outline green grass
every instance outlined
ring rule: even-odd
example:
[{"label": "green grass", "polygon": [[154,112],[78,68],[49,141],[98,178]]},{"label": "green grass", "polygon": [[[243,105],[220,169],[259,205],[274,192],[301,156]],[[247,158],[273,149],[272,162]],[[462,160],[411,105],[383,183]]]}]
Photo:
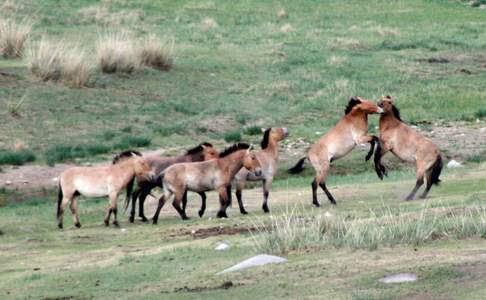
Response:
[{"label": "green grass", "polygon": [[[90,88],[72,89],[63,85],[32,80],[24,60],[0,60],[0,68],[15,77],[6,77],[0,93],[0,98],[16,103],[26,94],[30,95],[23,105],[22,118],[7,116],[0,130],[1,136],[15,136],[36,152],[42,153],[52,146],[65,144],[66,137],[82,132],[85,143],[103,143],[98,134],[108,129],[118,133],[130,123],[133,135],[153,136],[151,146],[191,145],[203,140],[224,141],[225,132],[255,123],[263,127],[287,126],[291,133],[289,141],[300,139],[310,142],[316,141],[316,131],[325,132],[339,119],[350,96],[357,95],[375,100],[384,93],[393,95],[406,121],[417,123],[424,121],[446,123],[463,120],[474,121],[478,110],[486,100],[485,79],[482,56],[486,48],[486,38],[484,34],[484,11],[457,1],[435,1],[413,0],[406,3],[380,0],[367,3],[365,10],[359,0],[314,2],[298,1],[270,2],[248,1],[235,4],[227,1],[185,2],[79,2],[44,0],[32,2],[17,1],[16,19],[36,17],[31,40],[37,41],[45,33],[52,39],[69,41],[80,40],[86,50],[93,51],[100,32],[113,21],[117,28],[128,28],[137,39],[153,34],[163,39],[175,39],[176,60],[170,72],[162,72],[146,67],[129,75],[96,73]],[[90,7],[103,7],[108,14],[96,22],[83,11]],[[204,18],[213,18],[219,26],[207,29],[203,23]],[[445,57],[449,63],[429,63],[423,60]],[[11,148],[11,140],[0,140],[0,148]],[[282,8],[289,16],[281,20],[276,14]],[[7,111],[7,103],[0,101],[0,111]],[[378,119],[372,115],[370,121],[372,130]],[[289,31],[281,30],[287,23],[293,28]],[[471,73],[457,72],[465,68]]]},{"label": "green grass", "polygon": [[[4,298],[75,297],[108,298],[189,299],[222,297],[232,299],[260,298],[277,299],[303,299],[321,297],[340,299],[380,299],[422,297],[429,298],[478,299],[484,294],[484,239],[474,232],[475,212],[484,211],[485,195],[483,185],[486,170],[483,164],[464,170],[445,170],[441,187],[434,187],[427,201],[402,202],[400,197],[411,189],[414,183],[413,174],[404,174],[384,182],[359,180],[337,175],[336,183],[329,186],[339,202],[336,208],[325,202],[323,193],[318,193],[324,207],[314,209],[310,203],[310,187],[282,187],[272,189],[270,196],[271,217],[261,212],[261,190],[245,190],[243,197],[250,215],[240,215],[236,207],[229,209],[230,219],[222,220],[214,218],[218,208],[216,193],[208,193],[208,213],[202,218],[196,217],[200,202],[198,196],[189,194],[188,214],[193,219],[182,222],[172,207],[164,207],[158,226],[140,223],[129,224],[123,214],[119,215],[123,230],[104,227],[102,223],[107,200],[80,198],[78,208],[83,227],[75,230],[68,211],[65,216],[65,230],[56,229],[55,214],[55,191],[24,192],[0,190],[1,241],[0,246],[0,295]],[[254,242],[265,239],[266,232],[245,233],[245,229],[273,220],[284,220],[293,208],[293,219],[310,224],[328,212],[341,222],[343,230],[333,232],[330,245],[318,242],[313,246],[287,248],[285,256],[289,263],[250,269],[217,277],[215,273],[262,251]],[[388,285],[377,282],[380,277],[401,272],[415,272],[420,279],[416,282]],[[229,250],[220,252],[213,249],[219,241],[225,241],[231,245]],[[196,235],[209,229],[223,232],[203,238]],[[224,235],[236,228],[242,229],[240,234]],[[222,288],[228,280],[232,282],[232,288]],[[469,209],[472,214],[470,218],[462,213]],[[315,236],[331,237],[325,232],[321,236],[317,230]],[[154,206],[149,206],[147,214],[151,215]]]},{"label": "green grass", "polygon": [[28,162],[32,162],[36,160],[36,156],[32,151],[28,150],[19,150],[15,151],[1,150],[0,148],[0,165],[8,164],[13,165],[22,165]]},{"label": "green grass", "polygon": [[238,142],[242,140],[242,136],[241,131],[237,130],[235,131],[231,131],[224,134],[224,140],[229,143],[234,142]]}]

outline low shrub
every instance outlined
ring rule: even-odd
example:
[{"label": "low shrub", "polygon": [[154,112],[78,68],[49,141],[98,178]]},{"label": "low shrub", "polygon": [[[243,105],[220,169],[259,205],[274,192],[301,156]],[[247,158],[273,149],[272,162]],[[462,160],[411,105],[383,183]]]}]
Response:
[{"label": "low shrub", "polygon": [[109,33],[99,37],[96,48],[98,63],[100,66],[103,73],[115,73],[119,72],[124,73],[131,73],[140,67],[140,60],[137,52],[136,41],[128,34],[124,32],[119,33]]},{"label": "low shrub", "polygon": [[19,24],[12,20],[0,19],[0,55],[6,58],[18,58],[22,56],[24,52],[25,44],[30,34],[31,30],[31,24],[26,22]]},{"label": "low shrub", "polygon": [[244,129],[244,133],[248,135],[258,135],[262,134],[262,132],[261,127],[257,126],[249,126]]},{"label": "low shrub", "polygon": [[147,66],[162,70],[167,70],[171,69],[175,60],[174,42],[164,42],[159,39],[155,35],[150,35],[145,39],[141,41],[137,52],[141,63]]},{"label": "low shrub", "polygon": [[227,142],[238,142],[242,140],[242,136],[240,131],[238,130],[239,131],[234,131],[228,132],[224,134],[224,140]]},{"label": "low shrub", "polygon": [[122,138],[120,142],[114,145],[115,150],[116,149],[121,149],[123,150],[134,147],[145,147],[150,145],[151,143],[151,139],[147,137],[141,136],[126,136]]},{"label": "low shrub", "polygon": [[24,149],[24,150],[11,151],[5,150],[0,150],[0,165],[6,164],[13,165],[22,165],[26,163],[27,162],[31,162],[36,160],[36,156],[35,155],[32,151]]}]

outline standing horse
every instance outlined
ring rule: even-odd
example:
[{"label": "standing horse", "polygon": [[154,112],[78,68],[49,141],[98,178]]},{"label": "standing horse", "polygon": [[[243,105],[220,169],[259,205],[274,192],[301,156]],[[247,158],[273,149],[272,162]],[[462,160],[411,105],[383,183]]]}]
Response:
[{"label": "standing horse", "polygon": [[255,154],[251,150],[253,149],[248,144],[238,143],[228,148],[218,156],[220,158],[201,162],[176,164],[166,169],[161,175],[164,193],[160,198],[156,212],[153,218],[153,223],[156,225],[160,211],[167,200],[168,200],[174,195],[173,205],[183,220],[188,219],[185,212],[180,206],[182,200],[186,191],[203,192],[214,190],[219,191],[220,209],[217,215],[218,218],[227,217],[226,210],[228,203],[228,190],[234,177],[239,170],[244,167],[257,175],[261,175],[261,166]]},{"label": "standing horse", "polygon": [[269,211],[267,203],[270,190],[274,176],[277,170],[278,156],[279,147],[278,142],[282,140],[288,136],[288,128],[269,128],[265,131],[261,145],[262,151],[255,152],[255,154],[261,165],[262,173],[259,177],[251,172],[243,168],[237,173],[234,180],[236,187],[236,194],[241,214],[247,214],[242,201],[242,191],[245,187],[246,181],[262,181],[263,185],[263,203],[262,208],[265,213],[269,213]]},{"label": "standing horse", "polygon": [[315,178],[312,183],[313,204],[318,207],[320,206],[317,197],[317,186],[319,185],[326,194],[330,202],[335,205],[336,201],[327,188],[325,182],[330,167],[330,163],[345,156],[359,144],[370,143],[371,147],[366,157],[367,162],[372,155],[375,147],[375,143],[380,141],[376,136],[368,135],[368,114],[382,113],[383,109],[378,107],[370,101],[358,97],[356,98],[352,97],[349,101],[345,111],[345,116],[326,134],[317,141],[309,150],[306,157],[301,158],[295,166],[288,171],[293,174],[303,171],[303,165],[306,159],[310,161],[315,170]]},{"label": "standing horse", "polygon": [[385,167],[381,163],[381,158],[386,152],[390,151],[397,157],[403,161],[412,162],[416,164],[416,175],[417,179],[415,187],[406,198],[406,200],[413,200],[418,189],[424,184],[424,175],[428,181],[426,187],[420,198],[425,199],[433,184],[438,185],[440,181],[439,177],[443,166],[442,158],[436,145],[429,139],[421,135],[402,122],[399,111],[394,104],[391,96],[383,96],[378,103],[378,106],[384,110],[379,122],[380,138],[380,142],[376,150],[374,158],[376,172],[380,179],[383,179],[383,175],[387,175]]},{"label": "standing horse", "polygon": [[90,167],[72,167],[61,173],[59,180],[59,186],[57,212],[58,227],[63,229],[63,213],[70,201],[70,206],[75,226],[79,228],[81,225],[77,213],[77,201],[76,196],[81,195],[88,197],[101,197],[108,196],[110,201],[106,213],[104,221],[105,225],[108,226],[112,212],[114,216],[113,225],[119,226],[117,219],[117,198],[122,189],[124,188],[136,177],[140,179],[151,178],[155,175],[143,157],[137,155],[135,151],[126,151],[117,156],[116,163],[108,166]]},{"label": "standing horse", "polygon": [[[173,157],[165,157],[155,156],[146,158],[147,163],[150,165],[155,174],[159,174],[173,164],[187,162],[198,162],[216,158],[220,155],[214,148],[212,144],[204,142],[193,148],[188,150],[187,150],[185,154]],[[132,224],[134,222],[136,202],[137,198],[139,199],[139,216],[143,222],[148,221],[144,214],[144,203],[146,198],[150,193],[152,189],[158,186],[162,188],[161,179],[157,176],[150,180],[146,180],[138,181],[136,190],[132,193],[132,205],[129,220]],[[127,192],[127,199],[125,202],[125,209],[128,207],[130,200]],[[206,195],[204,194],[200,194],[204,204]]]}]

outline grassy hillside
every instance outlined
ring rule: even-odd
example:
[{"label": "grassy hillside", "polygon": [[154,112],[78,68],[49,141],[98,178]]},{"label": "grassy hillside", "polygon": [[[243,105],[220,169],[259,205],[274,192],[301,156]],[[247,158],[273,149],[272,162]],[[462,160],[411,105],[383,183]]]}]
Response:
[{"label": "grassy hillside", "polygon": [[[382,94],[394,95],[405,120],[416,124],[431,123],[447,123],[459,120],[472,121],[485,115],[483,106],[486,100],[486,55],[485,11],[458,1],[286,1],[271,2],[253,1],[234,2],[230,1],[20,1],[4,1],[1,15],[21,21],[27,19],[33,21],[33,31],[28,43],[31,48],[43,36],[67,43],[75,42],[90,53],[89,59],[96,63],[94,48],[99,35],[109,31],[128,30],[133,36],[141,38],[154,34],[165,40],[174,40],[177,59],[168,73],[146,67],[128,75],[103,75],[98,66],[87,88],[75,89],[58,82],[42,82],[32,77],[24,59],[0,59],[0,107],[2,123],[0,127],[0,148],[10,150],[19,144],[34,151],[39,162],[62,160],[67,146],[80,145],[75,155],[88,157],[115,149],[138,146],[163,147],[194,144],[203,140],[211,140],[223,144],[225,135],[253,126],[288,126],[291,131],[290,141],[302,138],[309,143],[316,139],[316,132],[324,132],[338,120],[349,96],[356,95],[375,100]],[[138,135],[147,143],[128,143]],[[256,137],[243,135],[244,139],[255,141]]]}]

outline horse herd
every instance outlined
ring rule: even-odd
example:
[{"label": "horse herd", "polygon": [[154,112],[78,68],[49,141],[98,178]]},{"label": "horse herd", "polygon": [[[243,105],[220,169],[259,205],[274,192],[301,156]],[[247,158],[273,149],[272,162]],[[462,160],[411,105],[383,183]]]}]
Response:
[{"label": "horse herd", "polygon": [[[63,229],[63,214],[69,203],[75,227],[81,227],[77,211],[77,196],[82,195],[88,197],[110,197],[104,220],[105,225],[109,226],[110,218],[113,213],[113,225],[119,226],[117,219],[117,198],[121,191],[126,188],[125,210],[132,203],[129,221],[134,222],[137,199],[139,203],[139,216],[143,222],[148,221],[144,213],[144,201],[155,187],[163,188],[163,192],[158,201],[158,205],[152,220],[156,225],[161,210],[167,200],[173,199],[172,204],[183,220],[188,218],[186,214],[187,192],[191,191],[200,194],[202,202],[198,215],[203,217],[206,207],[206,191],[218,190],[220,203],[217,218],[227,217],[226,210],[231,202],[231,189],[234,185],[241,214],[247,214],[243,204],[242,194],[246,181],[263,181],[263,212],[268,213],[268,198],[273,179],[277,170],[279,146],[279,142],[289,135],[287,128],[269,128],[264,131],[260,152],[253,150],[253,146],[243,143],[234,144],[220,153],[209,143],[202,143],[179,156],[171,157],[149,156],[143,157],[141,153],[131,150],[123,152],[114,157],[111,165],[95,167],[72,167],[60,174],[57,210],[58,227]],[[321,206],[316,196],[319,185],[333,205],[337,203],[325,184],[331,162],[345,156],[359,144],[370,143],[370,149],[365,158],[366,162],[374,155],[375,170],[380,179],[387,175],[386,169],[381,162],[381,158],[389,151],[402,160],[416,163],[416,185],[406,199],[411,201],[426,179],[426,188],[420,197],[425,198],[430,190],[431,186],[440,182],[439,178],[443,165],[439,151],[432,141],[416,132],[401,120],[399,111],[390,96],[383,96],[376,104],[359,97],[351,97],[345,110],[345,114],[331,130],[311,146],[306,156],[301,158],[289,172],[293,174],[302,171],[305,161],[309,160],[315,171],[315,176],[312,182],[312,203],[316,206]],[[368,114],[380,114],[379,127],[380,137],[368,134]],[[136,189],[132,190],[136,181]]]}]

